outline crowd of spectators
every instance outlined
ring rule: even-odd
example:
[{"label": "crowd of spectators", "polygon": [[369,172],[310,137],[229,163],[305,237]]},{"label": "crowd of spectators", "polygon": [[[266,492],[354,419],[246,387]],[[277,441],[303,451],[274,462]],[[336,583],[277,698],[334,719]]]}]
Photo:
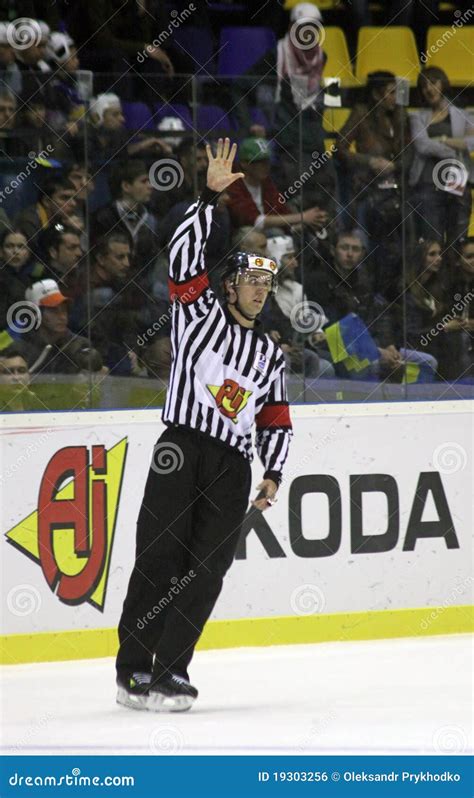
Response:
[{"label": "crowd of spectators", "polygon": [[[0,206],[0,382],[20,387],[28,401],[33,395],[31,380],[44,375],[94,374],[96,379],[139,377],[166,385],[170,364],[170,308],[167,281],[168,243],[184,212],[204,187],[207,164],[205,144],[223,133],[238,139],[238,168],[246,175],[220,197],[205,252],[212,289],[220,293],[220,270],[230,252],[241,251],[271,256],[279,265],[279,292],[269,299],[262,315],[265,328],[284,350],[289,376],[311,380],[406,381],[408,364],[419,365],[425,382],[473,382],[474,274],[474,238],[469,236],[473,172],[474,118],[452,101],[449,78],[439,67],[423,67],[418,82],[419,105],[413,112],[398,103],[395,75],[388,71],[373,71],[328,152],[322,83],[326,56],[319,44],[299,50],[289,30],[302,19],[321,24],[321,13],[314,3],[293,4],[277,46],[225,88],[234,107],[235,129],[194,130],[170,102],[168,115],[149,126],[129,125],[125,114],[136,84],[122,63],[149,46],[149,56],[141,69],[148,88],[138,98],[152,107],[150,90],[165,99],[167,79],[177,88],[175,72],[193,73],[193,66],[172,40],[161,48],[149,45],[153,38],[146,2],[129,3],[113,25],[109,22],[116,6],[112,3],[85,4],[57,31],[41,20],[30,19],[33,42],[15,44],[10,21],[0,22],[0,161],[3,173]],[[324,330],[355,313],[374,340],[379,357],[355,372],[335,361]],[[165,30],[164,4],[156,3],[155,12]],[[267,112],[265,119],[254,117],[260,97]],[[309,324],[307,332],[295,320],[295,308]],[[364,3],[354,3],[354,13],[364,14]],[[189,92],[183,87],[178,99],[189,102]],[[15,312],[24,303],[31,316]],[[83,72],[84,68],[100,70],[101,76]]]}]

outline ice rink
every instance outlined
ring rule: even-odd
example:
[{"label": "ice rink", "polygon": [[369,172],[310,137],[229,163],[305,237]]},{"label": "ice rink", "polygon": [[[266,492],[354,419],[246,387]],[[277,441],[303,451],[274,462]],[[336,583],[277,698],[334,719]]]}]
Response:
[{"label": "ice rink", "polygon": [[223,754],[227,753],[350,754],[443,754],[472,752],[472,686],[473,658],[472,639],[468,634],[438,637],[210,651],[197,653],[191,668],[192,681],[200,689],[200,697],[190,712],[179,714],[156,714],[129,710],[115,705],[114,659],[21,665],[2,668],[2,749],[4,754]]}]

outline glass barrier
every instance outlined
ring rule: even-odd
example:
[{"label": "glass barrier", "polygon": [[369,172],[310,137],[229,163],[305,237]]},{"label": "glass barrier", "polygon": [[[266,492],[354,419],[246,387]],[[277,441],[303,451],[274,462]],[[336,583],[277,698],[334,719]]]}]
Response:
[{"label": "glass barrier", "polygon": [[238,169],[246,174],[219,197],[205,253],[211,288],[225,301],[221,275],[230,253],[242,251],[272,258],[278,265],[277,292],[269,296],[260,317],[265,329],[284,351],[291,402],[323,402],[466,398],[473,395],[474,261],[469,152],[460,141],[452,140],[453,157],[426,156],[418,142],[419,106],[408,106],[400,81],[310,93],[308,86],[279,82],[269,66],[258,75],[219,78],[201,69],[197,75],[164,75],[132,70],[122,74],[79,72],[74,90],[66,92],[59,78],[50,77],[26,103],[2,81],[0,85],[0,411],[7,412],[100,408],[159,407],[164,403],[171,364],[171,309],[168,285],[169,243],[186,210],[205,186],[207,163],[205,144],[225,135],[238,142]]}]

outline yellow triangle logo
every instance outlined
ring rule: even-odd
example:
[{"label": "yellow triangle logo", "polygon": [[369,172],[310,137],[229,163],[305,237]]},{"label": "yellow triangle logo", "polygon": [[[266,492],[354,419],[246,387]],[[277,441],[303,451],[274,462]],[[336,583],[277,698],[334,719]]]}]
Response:
[{"label": "yellow triangle logo", "polygon": [[234,380],[226,379],[222,386],[208,384],[206,386],[215,400],[217,407],[222,414],[236,424],[238,415],[244,408],[247,404],[249,398],[252,394],[252,391],[247,390],[238,385]]},{"label": "yellow triangle logo", "polygon": [[[94,540],[98,532],[97,524],[102,523],[101,533],[104,543],[99,566],[90,582],[85,581],[84,586],[74,592],[74,600],[63,599],[58,590],[58,597],[66,603],[77,604],[87,601],[102,612],[104,605],[114,536],[128,444],[126,437],[108,450],[103,447],[93,447],[102,451],[104,467],[95,470],[92,462],[86,467],[84,475],[78,474],[78,478],[87,480],[88,507],[83,509],[88,521],[88,541],[91,553],[94,547]],[[66,578],[71,584],[78,581],[85,572],[89,559],[88,553],[80,550],[76,544],[75,529],[71,520],[71,526],[67,527],[67,522],[61,524],[61,528],[52,528],[49,533],[50,543],[49,554],[57,571],[57,579],[51,589],[55,590],[57,581]],[[16,548],[45,569],[40,552],[39,515],[37,510],[27,516],[6,533],[7,540]],[[66,506],[78,499],[79,492],[76,478],[66,471],[64,482],[55,493],[51,504],[57,506]],[[93,508],[94,492],[94,483],[103,483],[100,487],[102,495],[106,497],[103,518],[97,518]],[[69,447],[74,450],[83,449],[87,451],[87,447]],[[45,468],[45,475],[51,462]]]}]

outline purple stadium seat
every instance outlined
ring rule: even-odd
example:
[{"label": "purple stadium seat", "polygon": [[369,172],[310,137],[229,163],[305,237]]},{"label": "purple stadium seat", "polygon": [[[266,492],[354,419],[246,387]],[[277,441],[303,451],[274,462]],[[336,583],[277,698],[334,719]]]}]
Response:
[{"label": "purple stadium seat", "polygon": [[259,124],[264,126],[268,132],[270,128],[270,124],[269,120],[264,112],[258,107],[250,108],[250,113],[251,119],[253,124]]},{"label": "purple stadium seat", "polygon": [[122,108],[125,119],[125,123],[128,130],[143,130],[153,128],[153,123],[151,117],[151,112],[149,107],[146,103],[140,102],[122,102]]},{"label": "purple stadium seat", "polygon": [[276,46],[276,38],[273,30],[265,27],[226,27],[221,29],[218,59],[218,74],[222,76],[230,76],[241,75],[250,69],[254,63],[260,59],[266,52]]},{"label": "purple stadium seat", "polygon": [[190,109],[186,104],[175,103],[165,104],[158,104],[154,107],[153,126],[156,128],[160,121],[165,117],[178,117],[183,123],[185,128],[191,130],[193,129],[192,113]]},{"label": "purple stadium seat", "polygon": [[205,137],[209,134],[213,136],[227,134],[233,130],[233,125],[229,116],[222,108],[216,105],[199,105],[197,109],[197,127],[200,134]]}]

